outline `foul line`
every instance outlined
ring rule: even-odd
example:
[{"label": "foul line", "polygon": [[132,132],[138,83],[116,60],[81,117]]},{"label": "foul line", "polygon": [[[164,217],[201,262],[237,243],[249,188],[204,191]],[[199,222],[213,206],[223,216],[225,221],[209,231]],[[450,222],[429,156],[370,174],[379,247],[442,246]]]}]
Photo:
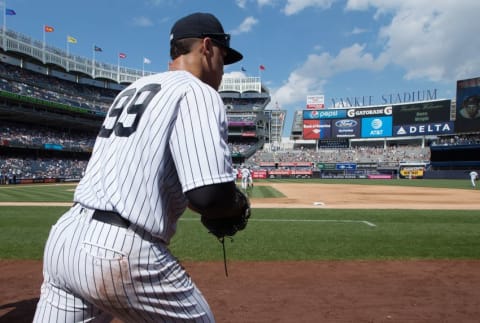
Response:
[{"label": "foul line", "polygon": [[375,227],[377,226],[373,223],[368,221],[360,220],[345,220],[313,219],[250,219],[249,221],[270,222],[324,222],[345,223],[361,223],[371,227]]},{"label": "foul line", "polygon": [[[369,221],[361,220],[342,220],[322,219],[249,219],[249,222],[303,222],[321,222],[342,223],[359,223],[364,224],[371,227],[376,227],[376,224],[373,223]],[[195,220],[197,219],[189,218],[180,218],[180,220],[188,221],[189,220]]]}]

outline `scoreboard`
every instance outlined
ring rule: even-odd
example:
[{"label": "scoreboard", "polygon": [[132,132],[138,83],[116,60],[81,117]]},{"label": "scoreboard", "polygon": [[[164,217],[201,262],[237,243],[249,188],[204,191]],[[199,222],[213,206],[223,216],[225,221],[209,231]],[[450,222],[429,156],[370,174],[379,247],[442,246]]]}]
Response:
[{"label": "scoreboard", "polygon": [[404,104],[339,109],[303,110],[303,138],[319,140],[324,139],[367,138],[374,138],[450,134],[454,133],[454,122],[451,118],[451,100],[437,100]]}]

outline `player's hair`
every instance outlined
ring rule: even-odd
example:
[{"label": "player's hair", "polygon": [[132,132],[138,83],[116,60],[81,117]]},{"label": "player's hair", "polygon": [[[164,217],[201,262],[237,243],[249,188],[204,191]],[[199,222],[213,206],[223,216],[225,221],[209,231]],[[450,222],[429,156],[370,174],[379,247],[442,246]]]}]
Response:
[{"label": "player's hair", "polygon": [[173,61],[175,59],[182,55],[188,54],[191,50],[193,44],[197,41],[198,41],[198,38],[184,38],[186,39],[175,40],[177,41],[172,41],[170,45],[170,56]]}]

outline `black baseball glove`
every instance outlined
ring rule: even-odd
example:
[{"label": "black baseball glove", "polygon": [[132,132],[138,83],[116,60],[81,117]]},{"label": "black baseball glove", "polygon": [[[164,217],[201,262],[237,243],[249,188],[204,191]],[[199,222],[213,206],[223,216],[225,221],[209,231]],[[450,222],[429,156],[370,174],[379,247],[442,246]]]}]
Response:
[{"label": "black baseball glove", "polygon": [[250,204],[247,196],[236,187],[235,192],[235,205],[233,209],[236,214],[234,215],[226,215],[226,217],[218,218],[209,218],[204,215],[201,216],[201,221],[204,226],[214,235],[219,239],[223,239],[225,237],[230,237],[234,236],[237,232],[243,230],[246,226],[251,213]]}]

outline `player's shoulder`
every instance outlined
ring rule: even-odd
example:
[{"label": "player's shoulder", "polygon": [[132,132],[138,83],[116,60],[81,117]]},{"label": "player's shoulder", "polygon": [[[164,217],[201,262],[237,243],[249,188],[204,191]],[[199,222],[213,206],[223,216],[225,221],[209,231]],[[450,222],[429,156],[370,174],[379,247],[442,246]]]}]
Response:
[{"label": "player's shoulder", "polygon": [[166,71],[142,77],[133,82],[129,87],[142,87],[140,86],[156,83],[164,85],[168,84],[176,87],[180,87],[184,84],[187,85],[190,83],[195,83],[199,82],[202,83],[201,81],[190,73],[186,71]]}]

